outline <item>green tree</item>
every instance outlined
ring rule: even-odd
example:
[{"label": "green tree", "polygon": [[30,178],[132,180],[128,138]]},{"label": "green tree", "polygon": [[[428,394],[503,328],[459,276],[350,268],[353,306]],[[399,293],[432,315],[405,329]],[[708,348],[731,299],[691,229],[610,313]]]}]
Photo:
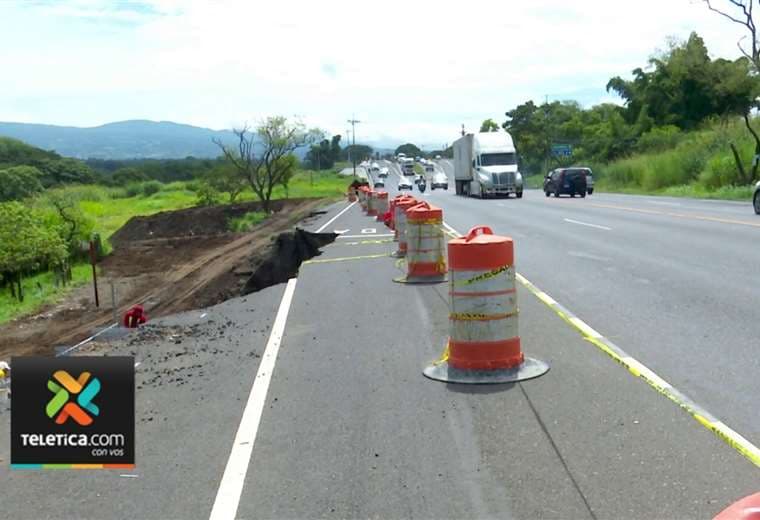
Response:
[{"label": "green tree", "polygon": [[11,292],[19,301],[23,301],[23,293],[21,283],[23,274],[64,262],[67,256],[66,246],[63,240],[53,227],[46,226],[38,213],[17,202],[0,203],[0,273],[4,282],[11,288]]},{"label": "green tree", "polygon": [[337,134],[332,136],[330,147],[331,157],[333,164],[339,160],[340,160],[342,150],[341,149],[340,140],[341,142],[341,135]]},{"label": "green tree", "polygon": [[361,144],[357,144],[355,145],[349,145],[344,148],[345,156],[346,160],[350,159],[354,160],[358,163],[364,159],[372,157],[374,150],[370,146]]},{"label": "green tree", "polygon": [[34,195],[43,191],[43,187],[40,181],[41,173],[37,168],[30,166],[15,166],[5,169],[0,169],[0,202],[15,200],[20,200]]},{"label": "green tree", "polygon": [[495,132],[499,130],[499,126],[494,120],[489,118],[483,121],[480,128],[480,132]]},{"label": "green tree", "polygon": [[200,177],[202,183],[205,183],[212,187],[216,193],[227,193],[230,203],[234,203],[245,188],[247,184],[246,179],[241,176],[233,165],[229,163],[222,163],[207,172]]},{"label": "green tree", "polygon": [[116,185],[123,186],[134,183],[138,183],[147,181],[151,178],[139,167],[133,166],[128,166],[119,169],[114,172],[111,178]]},{"label": "green tree", "polygon": [[52,190],[47,192],[44,198],[41,202],[44,209],[37,211],[45,220],[47,227],[56,230],[68,250],[68,257],[74,257],[83,255],[82,243],[90,240],[95,226],[94,221],[81,210],[80,203],[75,194],[66,190]]},{"label": "green tree", "polygon": [[249,132],[248,126],[234,130],[239,142],[236,147],[227,146],[219,140],[214,141],[221,150],[224,156],[236,170],[239,176],[247,181],[258,198],[262,201],[264,211],[269,212],[272,193],[275,187],[279,185],[285,186],[295,171],[297,161],[289,159],[298,148],[309,145],[313,142],[314,133],[306,130],[303,124],[298,121],[289,121],[283,116],[268,117],[257,127],[254,133]]},{"label": "green tree", "polygon": [[424,154],[421,149],[420,149],[415,145],[411,143],[406,143],[399,146],[394,150],[394,155],[398,155],[400,153],[404,153],[408,157],[412,157],[423,156]]},{"label": "green tree", "polygon": [[[721,7],[715,7],[710,0],[703,0],[709,9],[742,28],[744,35],[738,40],[737,45],[744,58],[748,61],[752,70],[752,78],[756,80],[760,75],[760,44],[757,31],[758,23],[754,16],[753,0],[728,0],[728,2],[714,2]],[[735,143],[729,143],[739,173],[741,177],[751,183],[757,178],[760,163],[757,159],[760,155],[760,137],[750,121],[750,112],[752,108],[759,108],[757,91],[754,91],[754,95],[746,106],[742,115],[747,130],[754,140],[755,146],[754,152],[755,158],[752,162],[751,170],[746,169]]]},{"label": "green tree", "polygon": [[4,137],[0,137],[0,165],[12,166],[15,165],[33,165],[40,161],[60,159],[60,156],[54,152],[41,150],[41,149],[34,147],[15,139]]},{"label": "green tree", "polygon": [[63,158],[52,160],[44,160],[33,163],[42,173],[42,184],[47,187],[57,185],[75,183],[86,184],[94,182],[96,177],[93,171],[84,162],[71,158]]}]

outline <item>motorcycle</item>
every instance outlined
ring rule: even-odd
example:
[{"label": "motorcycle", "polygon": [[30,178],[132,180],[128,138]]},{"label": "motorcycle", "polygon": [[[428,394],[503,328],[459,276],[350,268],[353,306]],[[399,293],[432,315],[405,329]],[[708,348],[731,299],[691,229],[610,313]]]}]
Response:
[{"label": "motorcycle", "polygon": [[423,179],[422,181],[418,182],[418,188],[421,193],[425,193],[424,192],[426,188],[426,183]]}]

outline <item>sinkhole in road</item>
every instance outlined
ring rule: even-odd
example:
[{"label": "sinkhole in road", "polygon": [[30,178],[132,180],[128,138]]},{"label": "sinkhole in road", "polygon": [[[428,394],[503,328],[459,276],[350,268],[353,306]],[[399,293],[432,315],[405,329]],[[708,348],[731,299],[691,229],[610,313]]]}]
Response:
[{"label": "sinkhole in road", "polygon": [[242,295],[249,294],[276,284],[282,283],[297,275],[299,267],[303,262],[321,254],[320,248],[335,241],[338,235],[334,233],[313,233],[297,228],[293,231],[284,232],[272,238],[272,242],[265,251],[252,257],[252,272],[242,289]]}]

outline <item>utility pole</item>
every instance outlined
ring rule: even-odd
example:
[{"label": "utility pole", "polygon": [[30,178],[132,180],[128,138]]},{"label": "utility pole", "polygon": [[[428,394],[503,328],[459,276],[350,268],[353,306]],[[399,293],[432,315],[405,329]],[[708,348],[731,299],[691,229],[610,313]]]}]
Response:
[{"label": "utility pole", "polygon": [[[357,123],[361,123],[361,121],[355,119],[352,114],[352,119],[348,120],[347,122],[351,123],[352,127],[352,147],[355,153],[355,126]],[[354,152],[353,162],[352,160],[353,166],[353,174],[356,178],[356,158]]]},{"label": "utility pole", "polygon": [[[346,142],[347,158],[348,162],[351,162],[351,147],[349,133],[350,132],[347,128],[346,133]],[[355,170],[354,172],[354,179],[355,177]]]}]

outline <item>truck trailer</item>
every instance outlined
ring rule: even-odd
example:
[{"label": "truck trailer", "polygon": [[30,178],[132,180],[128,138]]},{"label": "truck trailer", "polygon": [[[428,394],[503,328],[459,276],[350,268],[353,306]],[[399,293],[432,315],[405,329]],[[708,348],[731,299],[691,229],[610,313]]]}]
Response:
[{"label": "truck trailer", "polygon": [[499,131],[464,135],[453,143],[453,148],[456,195],[483,197],[506,196],[515,194],[517,198],[521,198],[523,193],[523,179],[521,174],[518,170],[517,155],[511,135],[506,132]]}]

